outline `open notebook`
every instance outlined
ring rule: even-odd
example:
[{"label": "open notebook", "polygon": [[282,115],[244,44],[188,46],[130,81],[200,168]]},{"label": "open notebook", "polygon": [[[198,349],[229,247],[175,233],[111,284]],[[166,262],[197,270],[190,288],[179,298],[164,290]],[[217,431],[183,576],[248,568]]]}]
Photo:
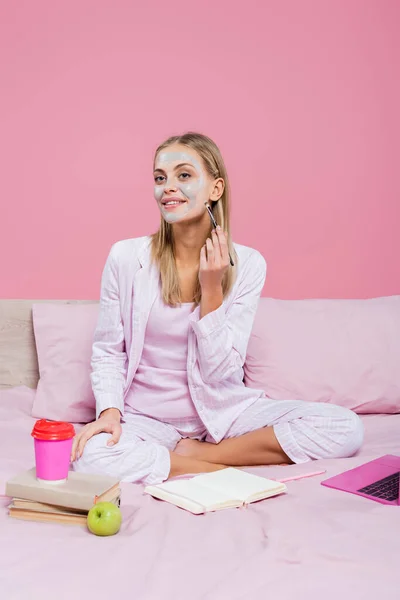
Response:
[{"label": "open notebook", "polygon": [[238,507],[283,493],[287,490],[285,484],[252,474],[233,468],[229,468],[196,476],[190,479],[177,479],[160,484],[147,486],[145,492],[159,499],[167,501],[195,514],[199,514],[229,508]]}]

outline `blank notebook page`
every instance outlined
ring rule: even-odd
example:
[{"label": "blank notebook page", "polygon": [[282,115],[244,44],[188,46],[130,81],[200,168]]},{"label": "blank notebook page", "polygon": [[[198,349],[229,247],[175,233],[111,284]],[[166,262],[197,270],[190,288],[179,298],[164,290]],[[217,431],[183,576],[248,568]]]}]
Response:
[{"label": "blank notebook page", "polygon": [[254,495],[278,489],[280,486],[279,482],[269,480],[265,478],[250,474],[234,468],[229,468],[222,470],[197,476],[194,479],[197,483],[223,492],[228,495],[232,499],[238,499],[244,502],[250,497]]},{"label": "blank notebook page", "polygon": [[159,489],[164,490],[171,494],[174,494],[182,498],[186,498],[194,501],[205,507],[211,506],[215,504],[224,503],[232,499],[226,490],[218,490],[207,488],[197,483],[196,478],[188,480],[168,481],[155,487]]}]

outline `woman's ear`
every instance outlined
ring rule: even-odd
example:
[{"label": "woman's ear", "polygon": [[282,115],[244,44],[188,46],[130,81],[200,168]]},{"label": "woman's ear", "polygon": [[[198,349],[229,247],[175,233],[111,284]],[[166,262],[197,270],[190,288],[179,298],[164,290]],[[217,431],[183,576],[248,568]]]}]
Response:
[{"label": "woman's ear", "polygon": [[225,185],[223,178],[219,178],[215,180],[213,185],[213,189],[210,196],[210,200],[215,202],[219,200],[221,197],[224,191]]}]

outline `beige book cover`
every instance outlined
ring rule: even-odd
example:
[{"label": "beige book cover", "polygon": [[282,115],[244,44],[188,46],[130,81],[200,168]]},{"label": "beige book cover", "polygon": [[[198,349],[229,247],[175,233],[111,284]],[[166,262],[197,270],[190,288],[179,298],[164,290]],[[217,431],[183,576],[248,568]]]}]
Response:
[{"label": "beige book cover", "polygon": [[[24,499],[18,498],[13,498],[13,503],[11,506],[15,509],[21,509],[40,512],[61,513],[66,511],[65,507],[58,506]],[[120,495],[121,491],[118,487],[116,497],[108,500],[108,501],[117,505],[118,507],[120,504]],[[88,510],[73,509],[69,508],[68,512],[79,514],[83,514],[87,515]]]},{"label": "beige book cover", "polygon": [[13,518],[24,520],[42,522],[50,522],[66,524],[86,525],[87,521],[87,513],[70,512],[66,511],[50,512],[43,512],[19,508],[15,508],[12,504],[9,507],[9,516]]},{"label": "beige book cover", "polygon": [[56,484],[39,482],[36,478],[36,469],[33,468],[18,475],[7,482],[5,492],[8,496],[67,508],[88,511],[95,504],[102,501],[110,501],[117,496],[120,480],[108,476],[88,474],[70,471],[66,482]]},{"label": "beige book cover", "polygon": [[236,468],[228,468],[210,473],[200,475],[187,479],[178,479],[165,482],[161,484],[147,486],[144,492],[159,499],[164,500],[195,514],[199,514],[229,508],[238,507],[287,492],[286,484],[251,474]]}]

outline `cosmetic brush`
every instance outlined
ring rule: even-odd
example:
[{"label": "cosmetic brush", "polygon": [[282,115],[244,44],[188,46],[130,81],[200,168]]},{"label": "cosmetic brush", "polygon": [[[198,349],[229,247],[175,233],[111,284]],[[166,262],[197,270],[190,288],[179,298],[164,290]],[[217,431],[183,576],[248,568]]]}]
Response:
[{"label": "cosmetic brush", "polygon": [[[205,205],[209,214],[210,218],[214,228],[216,229],[217,227],[217,223],[214,217],[209,204],[206,202],[205,201]],[[234,266],[234,263],[230,254],[229,252],[229,257],[231,266]]]}]

